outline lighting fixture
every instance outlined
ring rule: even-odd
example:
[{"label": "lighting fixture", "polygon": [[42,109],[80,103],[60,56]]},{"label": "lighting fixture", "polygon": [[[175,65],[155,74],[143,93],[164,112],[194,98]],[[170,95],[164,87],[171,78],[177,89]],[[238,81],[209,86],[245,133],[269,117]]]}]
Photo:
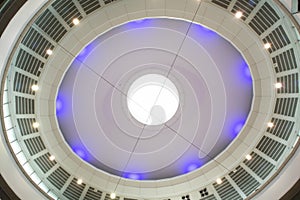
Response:
[{"label": "lighting fixture", "polygon": [[33,91],[37,91],[39,88],[39,86],[35,84],[31,86],[31,88]]},{"label": "lighting fixture", "polygon": [[115,194],[114,192],[110,194],[110,198],[113,199],[117,198],[116,197],[116,192]]},{"label": "lighting fixture", "polygon": [[47,49],[46,52],[48,55],[52,55],[53,53],[54,52],[50,49]]},{"label": "lighting fixture", "polygon": [[219,177],[217,180],[216,178],[216,183],[219,184],[223,183],[222,182],[222,181]]},{"label": "lighting fixture", "polygon": [[54,161],[55,160],[55,156],[53,155],[52,154],[49,158],[50,161]]},{"label": "lighting fixture", "polygon": [[35,122],[32,124],[33,128],[38,128],[39,127],[39,123],[37,122]]},{"label": "lighting fixture", "polygon": [[78,179],[77,182],[78,185],[81,185],[83,181],[81,180],[83,179]]},{"label": "lighting fixture", "polygon": [[246,158],[248,161],[252,159],[252,157],[249,153],[247,156],[246,154]]},{"label": "lighting fixture", "polygon": [[268,49],[272,46],[271,45],[270,43],[266,43],[265,45],[264,43],[264,48],[267,49]]},{"label": "lighting fixture", "polygon": [[172,81],[166,77],[158,74],[149,74],[142,76],[133,82],[129,89],[127,96],[127,104],[130,114],[138,121],[144,124],[149,125],[160,125],[168,121],[175,115],[179,105],[179,96],[178,91],[176,87]]},{"label": "lighting fixture", "polygon": [[80,22],[78,18],[74,18],[72,21],[74,25],[78,25]]},{"label": "lighting fixture", "polygon": [[283,84],[282,86],[282,83],[278,82],[279,83],[275,83],[275,88],[278,89],[282,88]]},{"label": "lighting fixture", "polygon": [[235,13],[235,17],[238,19],[240,19],[243,15],[244,14],[240,11],[238,11]]},{"label": "lighting fixture", "polygon": [[270,128],[274,127],[274,123],[270,122],[267,123],[269,124],[267,124],[269,128]]}]

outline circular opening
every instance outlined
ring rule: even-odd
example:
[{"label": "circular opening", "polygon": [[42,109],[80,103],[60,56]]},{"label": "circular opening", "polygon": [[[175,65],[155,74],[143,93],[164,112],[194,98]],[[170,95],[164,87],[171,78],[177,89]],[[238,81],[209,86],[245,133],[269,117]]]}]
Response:
[{"label": "circular opening", "polygon": [[127,96],[127,102],[128,108],[132,116],[138,121],[144,124],[149,125],[159,125],[164,123],[171,119],[175,114],[178,108],[179,104],[179,98],[177,89],[175,85],[166,77],[161,75],[155,74],[149,74],[141,77],[134,81],[130,87]]}]

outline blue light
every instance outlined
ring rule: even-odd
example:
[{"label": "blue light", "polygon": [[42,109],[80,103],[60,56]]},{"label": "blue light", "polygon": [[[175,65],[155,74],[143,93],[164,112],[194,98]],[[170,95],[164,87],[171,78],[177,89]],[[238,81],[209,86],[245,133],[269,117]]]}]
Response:
[{"label": "blue light", "polygon": [[188,166],[187,171],[188,172],[190,172],[195,170],[199,167],[198,166],[197,164],[192,164]]},{"label": "blue light", "polygon": [[241,61],[240,66],[240,71],[241,69],[240,74],[241,74],[240,77],[244,80],[252,84],[252,77],[250,69],[248,65],[245,61],[246,60],[241,60],[240,63]]},{"label": "blue light", "polygon": [[89,44],[82,49],[80,53],[77,55],[76,59],[81,62],[83,62],[89,54],[90,54],[93,49],[94,49],[95,45],[94,43],[91,43]]},{"label": "blue light", "polygon": [[243,123],[239,123],[235,126],[234,131],[234,132],[236,135],[240,132],[244,125]]},{"label": "blue light", "polygon": [[79,147],[77,146],[72,148],[74,153],[80,157],[82,159],[86,161],[89,161],[90,157],[89,153],[88,152],[84,147]]},{"label": "blue light", "polygon": [[126,177],[126,178],[134,180],[140,180],[141,179],[140,175],[136,174],[128,174]]},{"label": "blue light", "polygon": [[152,24],[150,23],[154,21],[153,19],[142,18],[142,19],[135,20],[127,23],[124,25],[124,29],[125,28],[129,30],[137,28],[143,28],[148,26]]},{"label": "blue light", "polygon": [[56,102],[56,114],[62,113],[61,112],[63,109],[63,102],[61,98],[59,97],[57,97]]},{"label": "blue light", "polygon": [[136,20],[133,22],[138,23],[144,23],[142,22],[146,21],[146,19],[142,19],[144,18]]},{"label": "blue light", "polygon": [[250,69],[248,65],[244,62],[243,64],[243,68],[242,66],[243,70],[244,76],[246,79],[251,81],[252,83],[252,78]]},{"label": "blue light", "polygon": [[75,152],[77,155],[83,159],[87,156],[86,155],[84,151],[80,149],[76,149]]},{"label": "blue light", "polygon": [[244,70],[246,76],[251,78],[252,80],[251,76],[251,73],[249,68],[247,67],[245,67]]}]

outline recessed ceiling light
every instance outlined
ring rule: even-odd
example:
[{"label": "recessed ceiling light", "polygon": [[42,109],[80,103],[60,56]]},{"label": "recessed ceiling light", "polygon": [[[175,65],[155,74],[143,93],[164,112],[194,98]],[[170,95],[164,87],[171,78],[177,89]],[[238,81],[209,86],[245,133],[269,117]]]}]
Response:
[{"label": "recessed ceiling light", "polygon": [[74,18],[72,21],[74,25],[78,25],[80,22],[78,18]]},{"label": "recessed ceiling light", "polygon": [[37,122],[35,122],[32,124],[33,128],[38,128],[39,127],[39,123]]},{"label": "recessed ceiling light", "polygon": [[110,198],[113,199],[117,198],[116,197],[116,194],[114,192],[110,194]]},{"label": "recessed ceiling light", "polygon": [[275,88],[278,89],[282,88],[283,87],[282,83],[278,82],[279,83],[275,83]]},{"label": "recessed ceiling light", "polygon": [[52,55],[53,53],[54,52],[50,49],[47,49],[46,52],[48,55]]},{"label": "recessed ceiling light", "polygon": [[219,177],[217,180],[216,178],[216,183],[219,184],[223,183],[222,182],[222,181]]},{"label": "recessed ceiling light", "polygon": [[246,158],[248,161],[252,159],[252,157],[249,153],[247,156],[246,154]]},{"label": "recessed ceiling light", "polygon": [[81,185],[83,181],[82,179],[78,179],[77,182],[77,184]]},{"label": "recessed ceiling light", "polygon": [[264,46],[265,49],[269,49],[271,46],[271,44],[269,43],[265,43]]},{"label": "recessed ceiling light", "polygon": [[267,123],[269,124],[267,124],[269,128],[270,128],[274,127],[274,123],[270,122]]},{"label": "recessed ceiling light", "polygon": [[31,86],[31,88],[33,91],[37,91],[39,88],[39,86],[35,84]]},{"label": "recessed ceiling light", "polygon": [[50,161],[54,161],[55,160],[55,156],[53,155],[52,154],[49,158]]},{"label": "recessed ceiling light", "polygon": [[237,11],[235,15],[236,18],[240,19],[243,15],[244,14],[240,11]]}]

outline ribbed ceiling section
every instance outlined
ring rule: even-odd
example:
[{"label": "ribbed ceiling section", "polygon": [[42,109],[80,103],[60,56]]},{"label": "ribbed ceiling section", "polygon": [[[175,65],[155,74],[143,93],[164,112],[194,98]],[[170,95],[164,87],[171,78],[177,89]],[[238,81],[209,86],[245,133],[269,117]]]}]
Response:
[{"label": "ribbed ceiling section", "polygon": [[[42,120],[53,122],[52,118],[47,118],[41,114],[40,108],[49,106],[49,102],[44,103],[30,87],[35,84],[42,85],[41,78],[45,81],[43,74],[56,67],[50,64],[51,57],[47,52],[48,48],[52,50],[54,55],[56,51],[63,49],[68,37],[77,28],[72,21],[75,17],[81,21],[92,19],[98,21],[96,13],[104,13],[114,19],[109,22],[111,26],[123,23],[118,16],[112,16],[124,7],[128,8],[127,21],[131,20],[129,16],[136,14],[135,18],[152,17],[172,17],[171,11],[180,13],[178,18],[191,19],[186,15],[180,15],[185,12],[191,14],[193,9],[183,11],[181,0],[177,1],[165,1],[167,5],[155,4],[151,1],[147,0],[146,11],[139,14],[139,9],[146,9],[139,1],[86,0],[57,0],[41,10],[24,32],[7,66],[6,85],[2,85],[3,99],[2,114],[7,142],[20,167],[35,186],[41,190],[47,198],[66,200],[84,199],[89,200],[109,199],[110,190],[104,184],[115,186],[118,179],[112,177],[112,182],[107,181],[101,182],[103,178],[99,176],[98,181],[85,181],[81,184],[77,184],[80,169],[66,166],[77,161],[58,159],[54,161],[48,160],[53,150],[49,145],[51,141],[45,140],[46,136],[58,130],[52,130],[44,123],[37,127],[32,127],[33,123]],[[173,194],[173,189],[161,191],[151,184],[140,190],[147,191],[151,187],[155,188],[157,197],[150,192],[135,192],[134,187],[139,188],[135,186],[131,187],[133,195],[122,195],[129,193],[125,186],[117,198],[122,199],[138,199],[138,193],[140,198],[153,199],[177,199],[188,200],[199,199],[204,200],[225,199],[245,199],[258,190],[269,180],[291,152],[299,131],[299,63],[300,48],[296,32],[291,22],[273,1],[213,0],[203,2],[196,16],[200,18],[204,16],[206,8],[214,9],[220,13],[234,17],[235,11],[242,11],[244,15],[240,21],[236,21],[257,37],[257,43],[263,48],[264,43],[271,43],[271,47],[266,52],[270,66],[259,66],[261,71],[266,70],[270,72],[269,82],[259,82],[266,85],[256,86],[255,92],[270,90],[275,90],[271,103],[275,103],[271,111],[268,115],[269,121],[273,123],[274,127],[247,133],[259,135],[259,141],[249,149],[243,148],[252,156],[251,161],[241,157],[234,167],[214,173],[211,178],[209,172],[206,173],[207,179],[204,186],[199,180],[190,180],[196,190],[182,189],[187,192],[182,193],[179,186],[174,187],[177,191]],[[264,102],[264,97],[256,95],[262,110],[268,102]],[[185,8],[198,5],[199,1],[188,0]],[[271,82],[282,82],[283,88],[273,89]],[[177,184],[171,181],[162,183],[162,187]],[[218,184],[213,180],[217,177],[221,177],[222,182]],[[134,2],[138,5],[130,11],[130,6]],[[53,116],[55,111],[50,109],[46,111]],[[256,115],[259,122],[259,110],[255,110]],[[250,66],[258,64],[248,61]],[[66,52],[72,57],[74,52]],[[256,80],[255,74],[252,70],[253,79]],[[211,21],[215,20],[212,12]],[[104,29],[106,21],[102,27],[95,27]],[[51,105],[55,103],[53,97]],[[166,10],[171,12],[160,12]],[[64,148],[56,146],[57,149]],[[221,163],[221,168],[225,165]],[[91,176],[86,175],[92,180]]]}]

